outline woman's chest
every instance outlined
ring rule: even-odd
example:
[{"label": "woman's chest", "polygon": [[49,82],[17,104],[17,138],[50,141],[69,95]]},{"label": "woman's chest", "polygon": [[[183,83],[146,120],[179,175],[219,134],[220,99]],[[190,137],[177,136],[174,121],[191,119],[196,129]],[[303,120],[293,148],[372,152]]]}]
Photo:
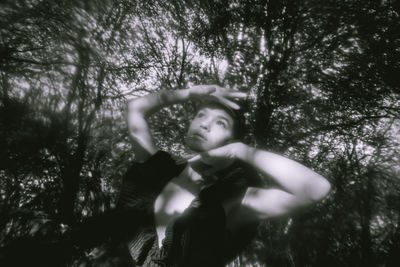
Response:
[{"label": "woman's chest", "polygon": [[184,173],[174,179],[166,185],[157,197],[154,203],[154,211],[155,225],[159,242],[159,247],[161,247],[162,241],[165,238],[167,226],[178,217],[189,207],[193,200],[197,197],[200,190],[200,186],[193,181],[187,172]]},{"label": "woman's chest", "polygon": [[182,213],[190,204],[196,197],[196,195],[188,190],[172,182],[167,184],[158,196],[155,201],[154,207],[154,211],[156,218],[158,222],[163,222],[170,217],[174,217],[174,215],[178,215]]}]

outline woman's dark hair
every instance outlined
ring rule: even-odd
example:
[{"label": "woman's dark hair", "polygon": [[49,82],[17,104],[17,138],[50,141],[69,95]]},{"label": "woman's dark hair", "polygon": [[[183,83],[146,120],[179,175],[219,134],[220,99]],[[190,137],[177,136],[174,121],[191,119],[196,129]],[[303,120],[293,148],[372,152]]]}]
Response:
[{"label": "woman's dark hair", "polygon": [[196,108],[195,113],[196,115],[200,109],[208,107],[216,107],[222,109],[228,113],[233,119],[234,123],[233,127],[233,131],[234,139],[237,140],[241,140],[244,138],[245,130],[245,119],[242,111],[240,110],[235,110],[218,101],[219,100],[208,100],[200,103],[198,107]]}]

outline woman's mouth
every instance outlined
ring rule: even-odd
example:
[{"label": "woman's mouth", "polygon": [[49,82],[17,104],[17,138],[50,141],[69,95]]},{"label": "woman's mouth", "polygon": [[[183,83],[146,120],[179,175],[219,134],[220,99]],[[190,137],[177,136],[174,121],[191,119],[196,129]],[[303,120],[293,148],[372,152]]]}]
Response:
[{"label": "woman's mouth", "polygon": [[200,139],[205,141],[208,139],[206,137],[199,133],[194,133],[193,135],[192,133],[192,137],[198,139]]}]

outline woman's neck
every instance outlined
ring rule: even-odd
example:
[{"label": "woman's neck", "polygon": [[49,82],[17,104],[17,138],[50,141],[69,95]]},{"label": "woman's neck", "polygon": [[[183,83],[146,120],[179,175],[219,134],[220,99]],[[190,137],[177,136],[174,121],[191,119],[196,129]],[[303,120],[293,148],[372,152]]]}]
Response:
[{"label": "woman's neck", "polygon": [[180,175],[174,178],[171,182],[176,184],[197,196],[203,186],[204,180],[201,174],[196,171],[188,164],[187,164],[185,168],[181,173]]}]

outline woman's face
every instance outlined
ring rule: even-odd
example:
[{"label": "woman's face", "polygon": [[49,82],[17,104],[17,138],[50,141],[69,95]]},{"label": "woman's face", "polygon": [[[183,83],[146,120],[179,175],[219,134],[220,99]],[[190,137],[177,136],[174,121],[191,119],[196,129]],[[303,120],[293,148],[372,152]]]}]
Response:
[{"label": "woman's face", "polygon": [[187,134],[186,141],[186,145],[191,149],[198,152],[205,151],[224,145],[229,141],[233,139],[234,134],[233,127],[234,121],[230,114],[223,109],[216,106],[211,106],[207,107],[204,107],[199,110],[194,118],[191,123]]}]

